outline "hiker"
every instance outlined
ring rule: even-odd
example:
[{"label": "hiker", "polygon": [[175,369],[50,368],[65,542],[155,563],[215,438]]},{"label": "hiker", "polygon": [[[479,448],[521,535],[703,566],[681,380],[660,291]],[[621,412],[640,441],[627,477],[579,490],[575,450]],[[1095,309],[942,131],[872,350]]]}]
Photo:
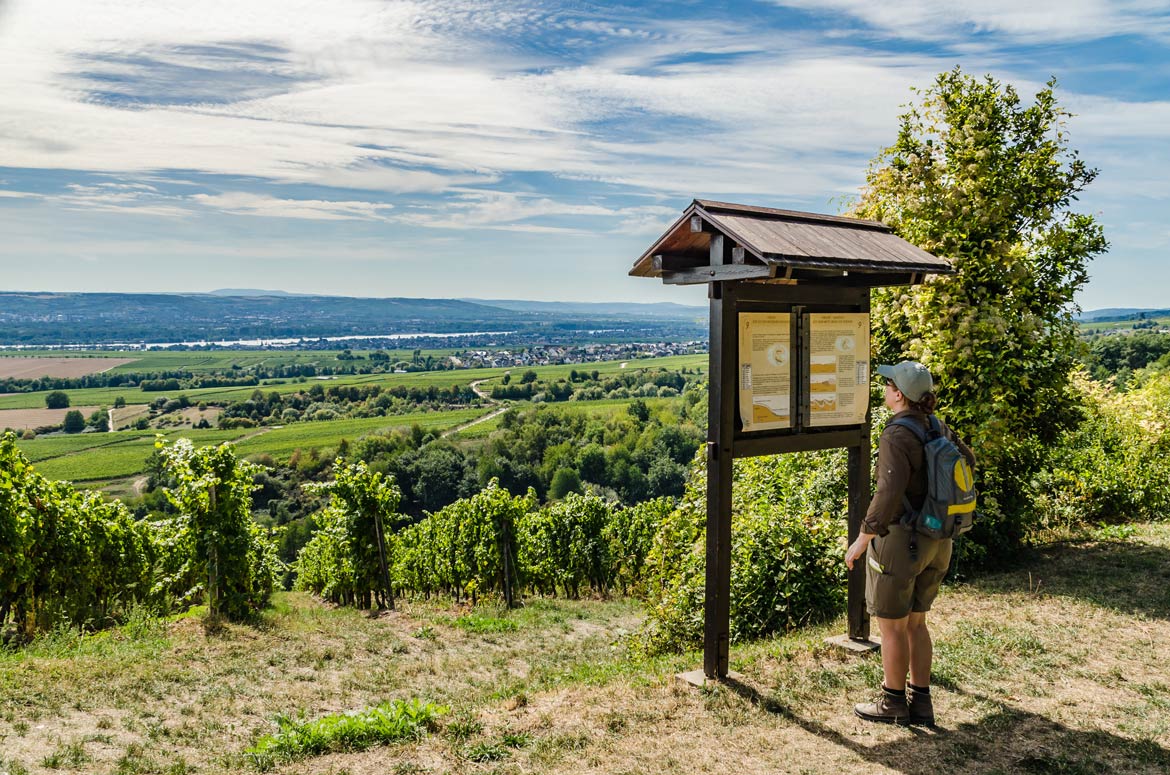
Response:
[{"label": "hiker", "polygon": [[925,619],[948,568],[952,552],[953,538],[931,538],[901,522],[909,508],[921,509],[927,493],[924,436],[901,423],[906,418],[925,431],[935,419],[942,435],[951,440],[973,470],[974,453],[948,428],[932,416],[937,402],[930,370],[918,362],[905,361],[898,364],[877,366],[876,373],[886,379],[884,403],[894,414],[882,432],[879,443],[875,492],[857,538],[846,550],[845,563],[850,569],[868,550],[866,600],[869,613],[876,618],[882,641],[881,653],[884,676],[882,692],[875,702],[856,705],[855,714],[864,720],[893,723],[934,724],[934,715],[930,692],[932,643]]}]

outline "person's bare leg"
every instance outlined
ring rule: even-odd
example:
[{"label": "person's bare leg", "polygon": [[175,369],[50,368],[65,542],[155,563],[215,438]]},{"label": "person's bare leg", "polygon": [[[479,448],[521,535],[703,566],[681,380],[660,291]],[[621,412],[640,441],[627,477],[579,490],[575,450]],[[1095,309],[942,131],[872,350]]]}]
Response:
[{"label": "person's bare leg", "polygon": [[[910,683],[916,687],[925,688],[930,687],[933,650],[932,639],[926,623],[926,612],[912,612],[907,619],[908,663],[909,667]],[[884,632],[883,634],[883,649],[884,647]]]},{"label": "person's bare leg", "polygon": [[882,641],[881,652],[885,687],[897,691],[904,690],[912,652],[908,626],[910,617],[905,617],[898,619],[887,619],[876,616]]}]

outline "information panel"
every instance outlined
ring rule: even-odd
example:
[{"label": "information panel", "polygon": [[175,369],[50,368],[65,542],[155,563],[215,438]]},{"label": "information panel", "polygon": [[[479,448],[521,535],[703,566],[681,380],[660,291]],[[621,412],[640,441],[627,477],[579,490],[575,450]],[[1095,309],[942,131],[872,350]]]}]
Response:
[{"label": "information panel", "polygon": [[860,425],[865,422],[869,399],[869,315],[864,313],[810,313],[808,317],[809,329],[809,426]]},{"label": "information panel", "polygon": [[740,313],[739,318],[739,378],[740,414],[744,431],[757,431],[792,427],[792,376],[791,315],[787,313]]}]

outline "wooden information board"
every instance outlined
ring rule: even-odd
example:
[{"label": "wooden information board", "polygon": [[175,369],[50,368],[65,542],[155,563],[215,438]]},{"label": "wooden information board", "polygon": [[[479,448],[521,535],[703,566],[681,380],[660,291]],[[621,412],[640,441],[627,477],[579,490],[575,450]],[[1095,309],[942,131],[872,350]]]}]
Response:
[{"label": "wooden information board", "polygon": [[809,337],[809,427],[817,427],[861,424],[866,421],[869,398],[869,315],[864,313],[812,313],[808,315]]},{"label": "wooden information board", "polygon": [[787,313],[740,313],[739,318],[739,396],[740,416],[743,430],[748,432],[792,427],[793,405],[793,390],[792,314]]}]

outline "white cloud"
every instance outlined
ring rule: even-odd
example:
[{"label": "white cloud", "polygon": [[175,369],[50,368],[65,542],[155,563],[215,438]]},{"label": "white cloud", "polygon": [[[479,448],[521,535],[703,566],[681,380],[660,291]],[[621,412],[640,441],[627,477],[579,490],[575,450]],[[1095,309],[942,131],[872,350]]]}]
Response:
[{"label": "white cloud", "polygon": [[1078,41],[1127,34],[1132,35],[1162,37],[1170,33],[1170,17],[1164,3],[1153,0],[1016,0],[885,0],[879,3],[868,0],[773,0],[777,5],[802,9],[821,14],[842,13],[855,17],[870,26],[903,38],[941,40],[970,32],[999,34],[1023,41],[1050,43],[1054,41]]},{"label": "white cloud", "polygon": [[203,206],[231,214],[239,215],[319,220],[386,220],[385,212],[394,208],[390,204],[359,201],[345,201],[286,199],[243,192],[232,192],[218,195],[196,194],[189,198]]}]

